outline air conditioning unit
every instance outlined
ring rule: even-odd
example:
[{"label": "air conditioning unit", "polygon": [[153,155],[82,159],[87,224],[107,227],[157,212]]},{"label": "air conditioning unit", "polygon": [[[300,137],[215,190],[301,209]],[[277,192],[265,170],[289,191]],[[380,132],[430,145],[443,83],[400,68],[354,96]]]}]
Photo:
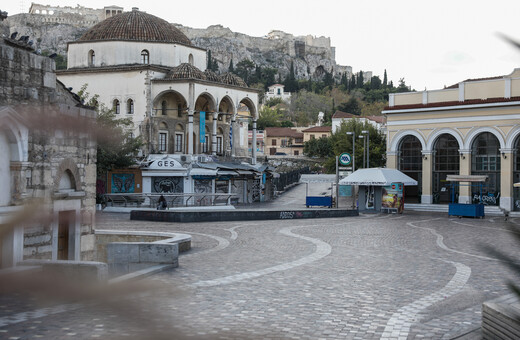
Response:
[{"label": "air conditioning unit", "polygon": [[207,163],[207,159],[206,156],[198,156],[197,159],[198,162],[201,163]]}]

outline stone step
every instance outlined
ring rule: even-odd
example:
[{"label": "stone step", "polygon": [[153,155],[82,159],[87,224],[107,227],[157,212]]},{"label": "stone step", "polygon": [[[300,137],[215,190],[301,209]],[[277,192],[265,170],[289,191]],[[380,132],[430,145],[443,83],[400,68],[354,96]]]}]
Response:
[{"label": "stone step", "polygon": [[[421,204],[405,203],[405,210],[421,211],[428,212],[448,212],[448,204]],[[485,214],[492,216],[503,216],[504,212],[497,206],[485,206]],[[514,217],[520,217],[520,212],[509,212],[509,216]]]}]

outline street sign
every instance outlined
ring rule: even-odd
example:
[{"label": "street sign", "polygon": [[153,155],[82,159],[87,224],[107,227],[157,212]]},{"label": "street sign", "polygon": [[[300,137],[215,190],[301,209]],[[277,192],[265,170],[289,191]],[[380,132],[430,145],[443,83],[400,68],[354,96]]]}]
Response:
[{"label": "street sign", "polygon": [[350,164],[351,162],[351,155],[348,153],[342,153],[339,157],[339,163],[344,166],[346,166]]}]

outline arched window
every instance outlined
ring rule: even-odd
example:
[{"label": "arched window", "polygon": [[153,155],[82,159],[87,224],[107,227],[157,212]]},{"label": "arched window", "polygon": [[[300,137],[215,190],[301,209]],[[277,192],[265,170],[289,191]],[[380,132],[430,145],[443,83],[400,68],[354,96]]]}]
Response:
[{"label": "arched window", "polygon": [[422,179],[422,145],[418,138],[412,135],[408,135],[402,139],[399,149],[399,170],[418,181],[418,186],[411,186],[406,188],[407,192],[406,193],[405,202],[415,203],[420,202]]},{"label": "arched window", "polygon": [[[499,205],[500,189],[500,171],[501,167],[500,150],[500,144],[496,136],[489,132],[485,132],[478,135],[473,142],[472,147],[472,175],[488,175],[488,181],[486,186],[484,186],[484,195],[488,196],[484,203],[491,205]],[[472,187],[472,193],[474,201],[478,201],[478,197],[479,195],[477,187]]]},{"label": "arched window", "polygon": [[159,125],[158,146],[158,151],[163,153],[168,151],[168,127],[166,123],[162,122]]},{"label": "arched window", "polygon": [[184,149],[184,144],[183,140],[184,136],[184,129],[181,124],[177,124],[175,131],[175,152],[178,153],[182,153]]},{"label": "arched window", "polygon": [[92,50],[90,50],[88,54],[88,65],[92,67],[93,66],[95,66],[95,52]]},{"label": "arched window", "polygon": [[161,108],[162,115],[167,115],[167,103],[166,101],[162,101]]},{"label": "arched window", "polygon": [[115,99],[113,103],[113,109],[115,114],[120,114],[120,103],[118,99]]},{"label": "arched window", "polygon": [[[514,144],[513,161],[513,183],[517,183],[520,182],[520,137],[517,137]],[[520,211],[520,188],[514,186],[513,191],[513,198],[514,202],[513,209],[516,211]]]},{"label": "arched window", "polygon": [[190,65],[193,65],[194,63],[194,59],[192,54],[189,54],[189,58],[188,61]]},{"label": "arched window", "polygon": [[75,186],[75,181],[74,176],[70,170],[67,170],[62,173],[59,184],[59,191],[73,191],[76,189]]},{"label": "arched window", "polygon": [[[450,191],[450,186],[446,179],[448,175],[458,175],[459,173],[460,162],[459,149],[460,147],[455,137],[449,134],[441,134],[435,142],[433,157],[433,199],[433,203],[438,203],[445,204],[449,203],[451,199],[449,189]],[[458,187],[455,187],[456,192],[455,195],[458,195]]]},{"label": "arched window", "polygon": [[143,50],[141,53],[141,64],[147,64],[145,65],[149,64],[149,52],[147,50]]},{"label": "arched window", "polygon": [[127,114],[133,114],[134,112],[134,103],[132,99],[128,99],[127,104]]}]

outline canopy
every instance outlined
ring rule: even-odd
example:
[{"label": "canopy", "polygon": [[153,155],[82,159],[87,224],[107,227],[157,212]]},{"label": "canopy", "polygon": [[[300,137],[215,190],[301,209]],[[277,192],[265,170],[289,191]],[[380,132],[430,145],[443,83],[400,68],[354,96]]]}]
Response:
[{"label": "canopy", "polygon": [[457,182],[485,182],[488,178],[488,176],[484,175],[447,175],[447,177],[446,181]]},{"label": "canopy", "polygon": [[340,185],[364,185],[385,186],[389,185],[393,183],[402,183],[405,185],[418,185],[417,181],[398,170],[394,169],[386,168],[369,168],[367,169],[360,169],[345,178],[341,179],[339,182]]}]

